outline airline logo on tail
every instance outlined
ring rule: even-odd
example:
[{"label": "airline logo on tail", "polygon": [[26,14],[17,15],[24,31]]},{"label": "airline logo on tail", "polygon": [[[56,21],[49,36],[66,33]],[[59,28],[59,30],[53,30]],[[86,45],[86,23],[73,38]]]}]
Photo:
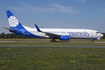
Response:
[{"label": "airline logo on tail", "polygon": [[16,18],[15,16],[11,16],[8,18],[9,24],[11,27],[16,27],[19,23],[19,22]]},{"label": "airline logo on tail", "polygon": [[17,28],[21,29],[25,29],[24,28],[21,24],[12,13],[8,10],[9,11],[5,11],[7,12],[8,21],[11,29],[19,29]]}]

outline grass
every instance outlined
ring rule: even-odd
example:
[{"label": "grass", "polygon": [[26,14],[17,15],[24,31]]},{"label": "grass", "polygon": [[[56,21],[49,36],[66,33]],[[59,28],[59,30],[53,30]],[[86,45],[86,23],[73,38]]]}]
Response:
[{"label": "grass", "polygon": [[11,47],[1,47],[0,50],[0,70],[105,70],[105,49],[103,48],[76,48],[55,47],[56,48],[52,47],[35,47],[37,48],[31,47],[15,47],[17,48]]},{"label": "grass", "polygon": [[[79,48],[61,47],[0,47],[0,70],[105,70],[105,48]],[[72,45],[89,46],[105,46],[105,43],[94,43],[97,42],[105,42],[105,39],[98,40],[94,42],[91,42],[91,40],[75,40],[73,39],[69,41],[64,42],[57,40],[57,42],[50,42],[50,40],[48,39],[36,39],[30,38],[32,39],[25,38],[27,39],[0,39],[0,41],[17,41],[15,42],[0,42],[0,45],[32,45]],[[25,42],[19,42],[21,41],[27,41]],[[27,42],[29,41],[34,41],[32,42]]]},{"label": "grass", "polygon": [[[0,38],[0,41],[51,41],[53,39],[49,39],[37,38]],[[74,42],[77,41],[86,41],[91,42],[91,40],[89,39],[71,39],[69,40]],[[95,40],[95,42],[99,41],[97,42],[104,41],[105,43],[105,39],[101,39],[99,40]],[[61,41],[58,39],[56,39],[56,41]]]},{"label": "grass", "polygon": [[105,46],[105,43],[100,43],[102,44],[98,43],[77,43],[73,42],[75,43],[67,42],[4,42],[0,43],[0,45],[66,45],[79,46]]},{"label": "grass", "polygon": [[50,41],[52,39],[48,39],[38,38],[0,38],[0,41]]},{"label": "grass", "polygon": [[[91,40],[85,40],[81,39],[77,40],[78,39],[72,39],[69,41],[61,41],[57,40],[57,42],[51,42],[50,39],[37,39],[31,38],[28,38],[24,39],[0,39],[0,41],[17,41],[15,42],[0,42],[0,45],[72,45],[72,46],[76,45],[79,46],[77,45],[82,46],[105,46],[105,43],[96,43],[99,42],[105,42],[105,39],[97,40],[95,42],[91,42]],[[25,41],[26,42],[21,42],[21,41]],[[31,41],[31,42],[30,43],[30,41]]]}]

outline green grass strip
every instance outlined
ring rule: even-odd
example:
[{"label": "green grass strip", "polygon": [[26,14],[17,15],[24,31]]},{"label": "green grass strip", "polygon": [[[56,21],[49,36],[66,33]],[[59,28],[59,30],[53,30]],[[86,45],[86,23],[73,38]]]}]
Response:
[{"label": "green grass strip", "polygon": [[26,47],[22,48],[24,47],[18,48],[17,46],[16,48],[10,47],[6,47],[4,48],[0,48],[0,70],[105,70],[105,49],[103,48],[73,48],[55,47],[57,48],[51,47],[47,48],[45,47],[41,48],[43,47],[38,48]]}]

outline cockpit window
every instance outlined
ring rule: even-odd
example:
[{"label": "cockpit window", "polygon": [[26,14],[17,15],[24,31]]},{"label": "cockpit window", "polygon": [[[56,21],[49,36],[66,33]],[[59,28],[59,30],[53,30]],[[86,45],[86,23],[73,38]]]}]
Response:
[{"label": "cockpit window", "polygon": [[96,32],[97,34],[101,32]]}]

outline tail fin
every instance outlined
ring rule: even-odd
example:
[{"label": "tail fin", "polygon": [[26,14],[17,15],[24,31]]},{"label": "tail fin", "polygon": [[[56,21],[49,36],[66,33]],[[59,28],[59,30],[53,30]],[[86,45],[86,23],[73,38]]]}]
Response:
[{"label": "tail fin", "polygon": [[9,24],[11,29],[15,29],[20,28],[20,29],[24,27],[21,25],[21,24],[12,13],[8,10],[9,11],[5,11],[7,12],[7,16]]}]

